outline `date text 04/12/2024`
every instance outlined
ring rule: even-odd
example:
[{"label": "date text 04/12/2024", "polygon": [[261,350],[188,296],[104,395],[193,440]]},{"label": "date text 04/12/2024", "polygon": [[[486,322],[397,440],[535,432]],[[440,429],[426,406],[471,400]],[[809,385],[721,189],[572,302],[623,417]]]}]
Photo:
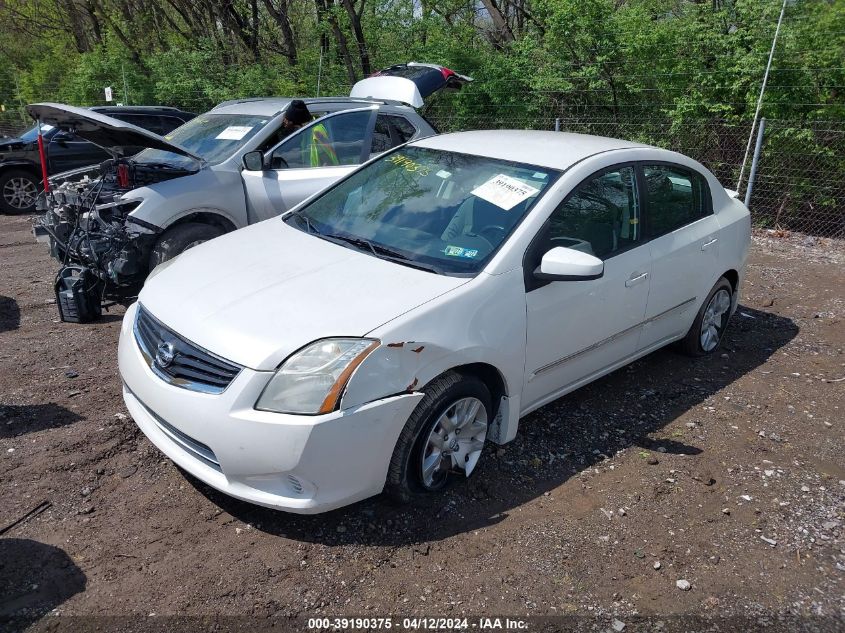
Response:
[{"label": "date text 04/12/2024", "polygon": [[309,618],[307,624],[308,630],[352,630],[356,629],[367,630],[385,629],[418,630],[526,630],[528,626],[527,621],[516,618],[483,617],[474,619],[464,618],[410,617],[400,619],[388,617],[338,618],[325,618]]}]

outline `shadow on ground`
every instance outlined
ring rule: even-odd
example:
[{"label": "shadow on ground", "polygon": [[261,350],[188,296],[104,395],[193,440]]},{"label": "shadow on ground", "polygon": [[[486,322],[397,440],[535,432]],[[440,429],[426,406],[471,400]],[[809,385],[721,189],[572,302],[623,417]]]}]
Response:
[{"label": "shadow on ground", "polygon": [[660,350],[558,400],[522,419],[517,438],[502,451],[489,444],[472,479],[457,482],[444,494],[432,496],[411,506],[396,506],[379,496],[342,509],[316,516],[297,516],[256,506],[225,496],[186,474],[187,479],[209,499],[236,518],[264,532],[293,539],[335,545],[354,543],[377,545],[401,545],[438,540],[498,523],[514,508],[540,496],[620,450],[631,447],[674,454],[697,455],[702,450],[675,440],[649,437],[683,414],[766,362],[768,358],[797,335],[798,327],[789,319],[741,306],[734,317],[719,352],[696,360],[679,354],[670,348]]},{"label": "shadow on ground", "polygon": [[0,333],[17,329],[20,324],[20,309],[16,300],[10,297],[0,295]]},{"label": "shadow on ground", "polygon": [[86,584],[86,577],[64,550],[29,539],[3,538],[0,542],[0,631],[21,631],[77,593],[84,591]]},{"label": "shadow on ground", "polygon": [[57,428],[72,424],[82,419],[80,415],[60,405],[53,403],[25,405],[0,405],[0,438],[9,438],[53,428]]}]

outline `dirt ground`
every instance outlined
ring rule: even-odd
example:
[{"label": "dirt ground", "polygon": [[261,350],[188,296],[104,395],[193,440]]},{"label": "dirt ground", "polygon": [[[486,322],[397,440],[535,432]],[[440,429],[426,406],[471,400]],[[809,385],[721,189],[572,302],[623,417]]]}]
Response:
[{"label": "dirt ground", "polygon": [[742,302],[718,355],[694,361],[668,350],[659,351],[524,418],[517,440],[504,447],[487,446],[479,472],[423,506],[397,507],[379,497],[322,516],[300,517],[251,506],[220,495],[179,470],[141,435],[123,407],[115,353],[122,309],[92,325],[59,323],[51,285],[57,266],[31,237],[29,217],[0,216],[0,530],[45,505],[0,536],[0,616],[19,615],[30,624],[49,614],[102,615],[434,615],[555,615],[606,616],[624,624],[637,617],[782,615],[844,617],[845,602],[845,246],[841,242],[768,234],[756,235]]}]

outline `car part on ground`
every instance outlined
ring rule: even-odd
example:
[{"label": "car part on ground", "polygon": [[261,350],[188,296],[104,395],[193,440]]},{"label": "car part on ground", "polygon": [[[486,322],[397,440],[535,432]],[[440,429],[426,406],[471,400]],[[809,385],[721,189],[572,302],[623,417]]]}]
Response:
[{"label": "car part on ground", "polygon": [[499,130],[458,133],[418,140],[375,158],[345,179],[286,214],[199,246],[158,268],[124,318],[119,353],[126,405],[142,430],[172,460],[213,487],[241,499],[294,512],[312,513],[333,509],[385,490],[404,501],[443,488],[452,472],[466,476],[482,467],[484,439],[503,445],[516,437],[520,417],[691,332],[700,352],[712,354],[739,296],[750,238],[750,214],[702,165],[678,153],[624,141],[565,133]]},{"label": "car part on ground", "polygon": [[[0,139],[0,212],[11,213],[29,213],[35,211],[36,195],[41,188],[42,174],[37,145],[38,125],[24,131],[17,137]],[[95,144],[46,122],[40,126],[46,150],[48,174],[56,174],[100,162],[109,157],[108,153]],[[88,113],[103,114],[115,119],[124,121],[159,134],[166,134],[193,118],[194,114],[173,108],[160,106],[96,106],[83,109]],[[139,151],[142,147],[125,146],[124,155],[130,155]],[[13,186],[7,186],[10,180],[14,180]]]},{"label": "car part on ground", "polygon": [[[284,126],[284,114],[292,100],[288,98],[242,99],[222,103],[163,137],[90,110],[50,103],[27,106],[30,115],[57,130],[69,131],[104,148],[113,157],[96,169],[84,169],[51,177],[52,190],[38,202],[43,215],[34,228],[36,236],[50,242],[52,254],[64,264],[85,265],[102,280],[104,300],[126,302],[137,294],[150,271],[157,265],[206,240],[279,214],[352,172],[358,166],[378,154],[410,140],[434,134],[435,130],[411,107],[402,102],[403,95],[434,92],[438,88],[456,88],[470,80],[445,68],[417,65],[407,77],[393,76],[392,92],[381,92],[379,98],[333,97],[304,100],[316,120],[295,132]],[[127,146],[147,148],[129,159],[122,149]],[[259,159],[244,166],[244,155]]]}]

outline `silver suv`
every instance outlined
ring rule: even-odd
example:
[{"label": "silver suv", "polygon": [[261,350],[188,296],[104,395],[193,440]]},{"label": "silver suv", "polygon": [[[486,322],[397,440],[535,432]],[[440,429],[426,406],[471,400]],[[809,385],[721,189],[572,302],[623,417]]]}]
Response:
[{"label": "silver suv", "polygon": [[[457,88],[472,80],[440,66],[412,63],[394,66],[357,83],[349,96],[303,99],[315,120],[289,135],[281,123],[292,98],[255,98],[224,102],[163,137],[83,108],[54,104],[35,104],[27,107],[32,118],[74,133],[103,147],[113,157],[102,164],[54,176],[38,207],[45,213],[34,226],[35,237],[50,242],[52,255],[64,263],[83,268],[101,282],[100,295],[107,299],[124,300],[136,294],[151,269],[194,245],[284,212],[343,177],[373,156],[411,140],[435,134],[436,130],[416,111],[425,97],[442,88]],[[122,147],[143,146],[148,148],[129,159],[123,155]]]}]

